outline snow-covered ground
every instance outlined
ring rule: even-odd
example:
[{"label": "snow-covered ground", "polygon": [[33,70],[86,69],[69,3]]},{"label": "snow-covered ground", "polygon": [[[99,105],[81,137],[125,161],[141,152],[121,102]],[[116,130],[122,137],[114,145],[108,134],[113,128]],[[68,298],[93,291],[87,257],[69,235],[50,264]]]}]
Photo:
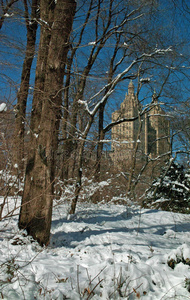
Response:
[{"label": "snow-covered ground", "polygon": [[[190,299],[190,219],[189,215],[176,214],[162,211],[141,209],[134,206],[107,204],[94,204],[82,202],[78,204],[76,213],[68,219],[67,214],[69,206],[67,202],[61,203],[55,202],[52,225],[50,245],[46,248],[42,248],[23,233],[19,231],[17,225],[18,215],[0,221],[0,298],[9,300],[22,299],[72,299],[142,299],[146,300],[177,299]],[[15,204],[13,198],[8,198],[9,205]],[[174,268],[175,260],[178,262]],[[168,266],[168,262],[173,268]]]}]

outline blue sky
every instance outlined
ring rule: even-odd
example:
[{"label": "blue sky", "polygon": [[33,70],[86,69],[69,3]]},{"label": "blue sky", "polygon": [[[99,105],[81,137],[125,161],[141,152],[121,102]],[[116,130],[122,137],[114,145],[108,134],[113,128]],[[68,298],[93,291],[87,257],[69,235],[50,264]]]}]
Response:
[{"label": "blue sky", "polygon": [[[6,19],[0,33],[1,42],[0,55],[1,64],[0,67],[0,76],[1,102],[6,101],[15,104],[16,102],[16,92],[19,87],[26,39],[26,30],[23,18],[15,14],[14,16]],[[153,22],[155,27],[157,26],[164,31],[165,38],[169,46],[175,40],[180,45],[178,50],[183,54],[183,58],[190,53],[190,43],[189,38],[190,34],[189,30],[190,18],[188,14],[184,17],[180,4],[178,7],[168,14],[169,1],[160,1],[161,3],[159,16],[155,14],[155,18]],[[118,85],[118,87],[113,95],[113,100],[118,107],[118,102],[122,102],[127,91],[128,83],[127,79],[126,81]],[[187,78],[178,72],[177,76],[173,76],[172,80],[176,82],[178,77],[178,85],[180,80],[183,80],[181,84],[181,97],[188,98],[186,88],[189,82]],[[162,82],[159,78],[159,74],[152,74],[155,72],[151,70],[150,75],[153,75],[154,80],[151,84],[151,91],[148,96],[151,97],[151,93],[155,87],[158,93],[160,89],[159,80]],[[84,48],[80,51],[87,55],[91,47],[87,43],[93,39],[87,30],[86,35],[87,40],[83,40]],[[146,85],[140,95],[142,99],[147,96],[147,92],[150,85]],[[82,17],[76,19],[74,26],[74,30],[77,31],[81,21]],[[33,69],[31,77],[31,87],[33,85],[35,74],[35,61],[34,59]],[[102,63],[104,61],[104,54],[102,54],[102,59],[100,55],[100,65],[102,64],[103,70],[106,70],[106,65]],[[82,68],[84,64],[83,60],[79,59],[78,63],[80,63]],[[111,45],[107,45],[107,54],[110,46],[110,52],[111,50]],[[187,59],[184,63],[187,68],[189,61],[188,63]],[[181,43],[184,43],[184,41],[188,44],[184,47]],[[29,108],[32,100],[30,96],[29,101]],[[137,89],[137,81],[134,81],[135,85]],[[95,76],[100,77],[99,72]],[[91,83],[96,82],[92,78]],[[187,69],[184,69],[188,74]],[[159,48],[162,45],[158,45]]]}]

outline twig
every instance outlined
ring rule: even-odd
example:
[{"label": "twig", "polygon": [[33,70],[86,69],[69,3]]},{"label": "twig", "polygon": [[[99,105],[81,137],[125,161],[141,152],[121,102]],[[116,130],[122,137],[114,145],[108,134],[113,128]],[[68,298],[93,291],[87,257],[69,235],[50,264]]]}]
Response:
[{"label": "twig", "polygon": [[102,269],[101,269],[99,273],[91,280],[89,284],[91,284],[101,273],[105,270],[106,266]]},{"label": "twig", "polygon": [[97,283],[89,294],[87,298],[87,300],[88,300],[91,295],[99,284],[104,280],[102,278],[101,281],[100,279],[98,283]]},{"label": "twig", "polygon": [[77,265],[77,285],[79,296],[80,294],[80,290],[79,277],[79,265]]}]

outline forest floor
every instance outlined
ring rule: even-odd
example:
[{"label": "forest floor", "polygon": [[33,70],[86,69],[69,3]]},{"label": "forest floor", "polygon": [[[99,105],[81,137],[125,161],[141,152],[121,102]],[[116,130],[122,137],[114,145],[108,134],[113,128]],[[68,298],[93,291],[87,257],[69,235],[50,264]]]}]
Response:
[{"label": "forest floor", "polygon": [[[0,223],[0,295],[1,299],[13,300],[18,299],[69,299],[73,300],[84,299],[142,299],[147,300],[190,299],[190,216],[186,215],[150,209],[141,209],[133,204],[127,205],[122,205],[110,203],[103,203],[95,204],[83,201],[78,202],[77,210],[74,215],[68,216],[69,202],[61,199],[54,202],[53,218],[52,223],[50,244],[46,247],[42,248],[23,231],[19,231],[17,226],[19,209],[14,210],[14,216],[2,219]],[[4,214],[19,205],[20,198],[9,197],[4,208]]]}]

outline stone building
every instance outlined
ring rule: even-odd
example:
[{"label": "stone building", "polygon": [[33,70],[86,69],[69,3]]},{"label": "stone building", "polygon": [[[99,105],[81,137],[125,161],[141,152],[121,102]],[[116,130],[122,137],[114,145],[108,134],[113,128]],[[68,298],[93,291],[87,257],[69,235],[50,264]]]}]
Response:
[{"label": "stone building", "polygon": [[116,164],[130,163],[131,160],[135,152],[137,158],[141,160],[145,159],[146,156],[155,157],[161,155],[169,151],[170,147],[169,138],[169,122],[164,112],[158,103],[156,93],[153,94],[152,103],[152,108],[147,112],[143,115],[140,115],[141,111],[142,111],[141,106],[134,91],[134,86],[132,81],[130,81],[126,95],[124,100],[121,104],[120,109],[116,111],[112,114],[112,122],[114,122],[126,118],[130,121],[120,123],[116,125],[112,128],[112,138],[111,153],[110,153],[112,161]]}]

